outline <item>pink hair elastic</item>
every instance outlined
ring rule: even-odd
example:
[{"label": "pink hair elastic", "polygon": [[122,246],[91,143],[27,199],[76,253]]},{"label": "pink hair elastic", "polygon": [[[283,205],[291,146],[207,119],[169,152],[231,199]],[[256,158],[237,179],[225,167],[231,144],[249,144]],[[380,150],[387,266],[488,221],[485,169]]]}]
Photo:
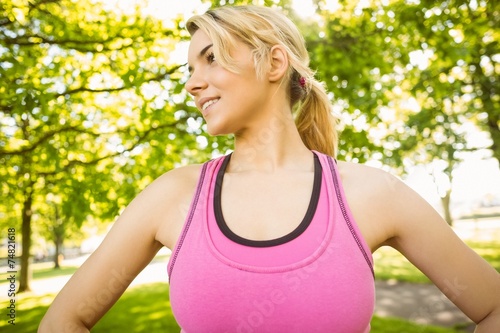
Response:
[{"label": "pink hair elastic", "polygon": [[306,84],[306,78],[304,77],[300,77],[299,82],[301,87],[304,88]]}]

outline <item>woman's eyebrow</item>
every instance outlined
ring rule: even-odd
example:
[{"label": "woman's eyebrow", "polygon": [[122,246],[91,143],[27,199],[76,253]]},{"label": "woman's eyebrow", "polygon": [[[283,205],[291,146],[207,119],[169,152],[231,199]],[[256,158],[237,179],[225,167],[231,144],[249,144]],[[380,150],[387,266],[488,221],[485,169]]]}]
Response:
[{"label": "woman's eyebrow", "polygon": [[[205,46],[199,53],[197,57],[197,59],[198,59],[204,56],[205,54],[208,50],[209,49],[214,45],[212,44],[208,44],[210,45]],[[189,73],[192,73],[193,68],[191,67],[193,66],[188,66],[188,69]]]}]

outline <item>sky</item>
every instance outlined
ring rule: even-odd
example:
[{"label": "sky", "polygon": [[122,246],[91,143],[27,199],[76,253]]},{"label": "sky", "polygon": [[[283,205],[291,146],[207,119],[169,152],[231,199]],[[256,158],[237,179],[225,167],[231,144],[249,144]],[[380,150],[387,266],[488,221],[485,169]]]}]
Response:
[{"label": "sky", "polygon": [[[483,154],[471,154],[455,171],[452,186],[452,204],[455,214],[465,213],[477,206],[485,199],[493,197],[500,198],[500,169],[497,161],[491,158],[485,158]],[[174,18],[182,14],[186,19],[195,14],[201,14],[207,9],[208,5],[202,5],[201,0],[184,0],[180,1],[168,0],[149,0],[146,8],[145,13],[158,17],[168,24]],[[414,167],[408,176],[404,176],[404,181],[433,205],[436,209],[441,210],[439,197],[433,180],[426,171],[424,166]],[[300,15],[306,17],[314,15],[312,0],[294,0],[293,6]],[[186,62],[188,43],[178,44],[177,48],[171,58],[178,63]],[[425,66],[427,59],[426,54],[417,52],[412,55],[412,64],[419,66]],[[333,11],[338,5],[338,0],[326,0],[326,6]],[[115,2],[121,6],[126,6],[127,1],[121,0],[105,0],[109,4]],[[367,0],[362,0],[357,7],[362,7]],[[485,140],[480,138],[477,140]]]}]

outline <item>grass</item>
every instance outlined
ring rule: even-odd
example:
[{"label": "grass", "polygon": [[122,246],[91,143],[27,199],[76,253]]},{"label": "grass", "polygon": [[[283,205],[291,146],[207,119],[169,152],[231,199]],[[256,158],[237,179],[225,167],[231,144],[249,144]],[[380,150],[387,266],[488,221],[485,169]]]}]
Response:
[{"label": "grass", "polygon": [[382,247],[373,254],[375,275],[377,280],[395,280],[403,282],[418,283],[430,283],[430,280],[422,273],[402,255],[397,251],[389,247]]},{"label": "grass", "polygon": [[[161,283],[155,283],[146,285],[130,288],[92,330],[93,333],[122,332],[181,332],[175,321],[170,309],[170,304],[168,296],[168,285]],[[55,296],[54,294],[49,294],[41,296],[35,296],[26,294],[22,294],[17,298],[18,309],[15,326],[9,325],[5,319],[0,322],[0,331],[13,333],[22,332],[27,333],[36,332],[39,323],[46,311]],[[0,308],[5,308],[7,304],[6,302],[0,302]]]},{"label": "grass", "polygon": [[[430,283],[429,279],[415,267],[403,256],[395,250],[389,247],[382,247],[373,254],[375,265],[375,275],[377,280],[395,280],[403,282],[418,283]],[[500,273],[500,241],[478,242],[467,241],[467,244],[487,261]]]},{"label": "grass", "polygon": [[374,316],[371,322],[371,329],[370,333],[451,333],[466,332],[458,328],[449,328],[439,327],[427,325],[420,325],[397,318],[383,318]]},{"label": "grass", "polygon": [[33,279],[42,279],[56,277],[64,275],[72,275],[79,268],[76,266],[62,266],[58,269],[54,269],[53,267],[47,267],[36,269],[33,270]]},{"label": "grass", "polygon": [[[92,330],[92,333],[135,332],[133,333],[180,332],[180,329],[176,323],[171,311],[168,292],[168,285],[163,283],[154,283],[130,288]],[[7,333],[14,332],[34,333],[42,317],[55,295],[51,294],[40,296],[21,295],[18,299],[19,307],[15,326],[10,326],[3,318],[0,324],[0,331]],[[374,317],[371,324],[372,328],[371,333],[456,333],[461,331],[453,329],[418,325],[399,319]],[[7,303],[1,302],[0,307],[4,308]]]},{"label": "grass", "polygon": [[500,240],[496,241],[488,242],[473,242],[471,241],[466,243],[470,246],[481,256],[500,273]]}]

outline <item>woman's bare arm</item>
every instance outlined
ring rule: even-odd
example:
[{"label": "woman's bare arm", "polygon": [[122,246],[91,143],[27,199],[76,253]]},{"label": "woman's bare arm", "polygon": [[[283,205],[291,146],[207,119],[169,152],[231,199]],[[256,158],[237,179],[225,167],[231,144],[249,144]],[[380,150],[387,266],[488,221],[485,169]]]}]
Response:
[{"label": "woman's bare arm", "polygon": [[465,244],[434,209],[419,195],[398,179],[382,171],[364,166],[350,165],[350,168],[343,168],[347,182],[346,191],[350,205],[361,229],[365,231],[372,250],[382,245],[388,245],[398,250],[426,275],[430,278],[433,283],[470,318],[477,324],[477,332],[494,332],[493,327],[500,328],[500,275],[482,258]]},{"label": "woman's bare arm", "polygon": [[[66,332],[88,332],[119,298],[137,275],[152,259],[155,255],[164,245],[172,246],[183,222],[182,212],[179,207],[185,205],[194,190],[199,167],[197,166],[172,170],[155,181],[133,200],[114,224],[102,243],[99,247],[76,272],[57,296],[44,317],[39,328],[39,333]],[[158,230],[162,230],[163,236],[158,238]]]}]

